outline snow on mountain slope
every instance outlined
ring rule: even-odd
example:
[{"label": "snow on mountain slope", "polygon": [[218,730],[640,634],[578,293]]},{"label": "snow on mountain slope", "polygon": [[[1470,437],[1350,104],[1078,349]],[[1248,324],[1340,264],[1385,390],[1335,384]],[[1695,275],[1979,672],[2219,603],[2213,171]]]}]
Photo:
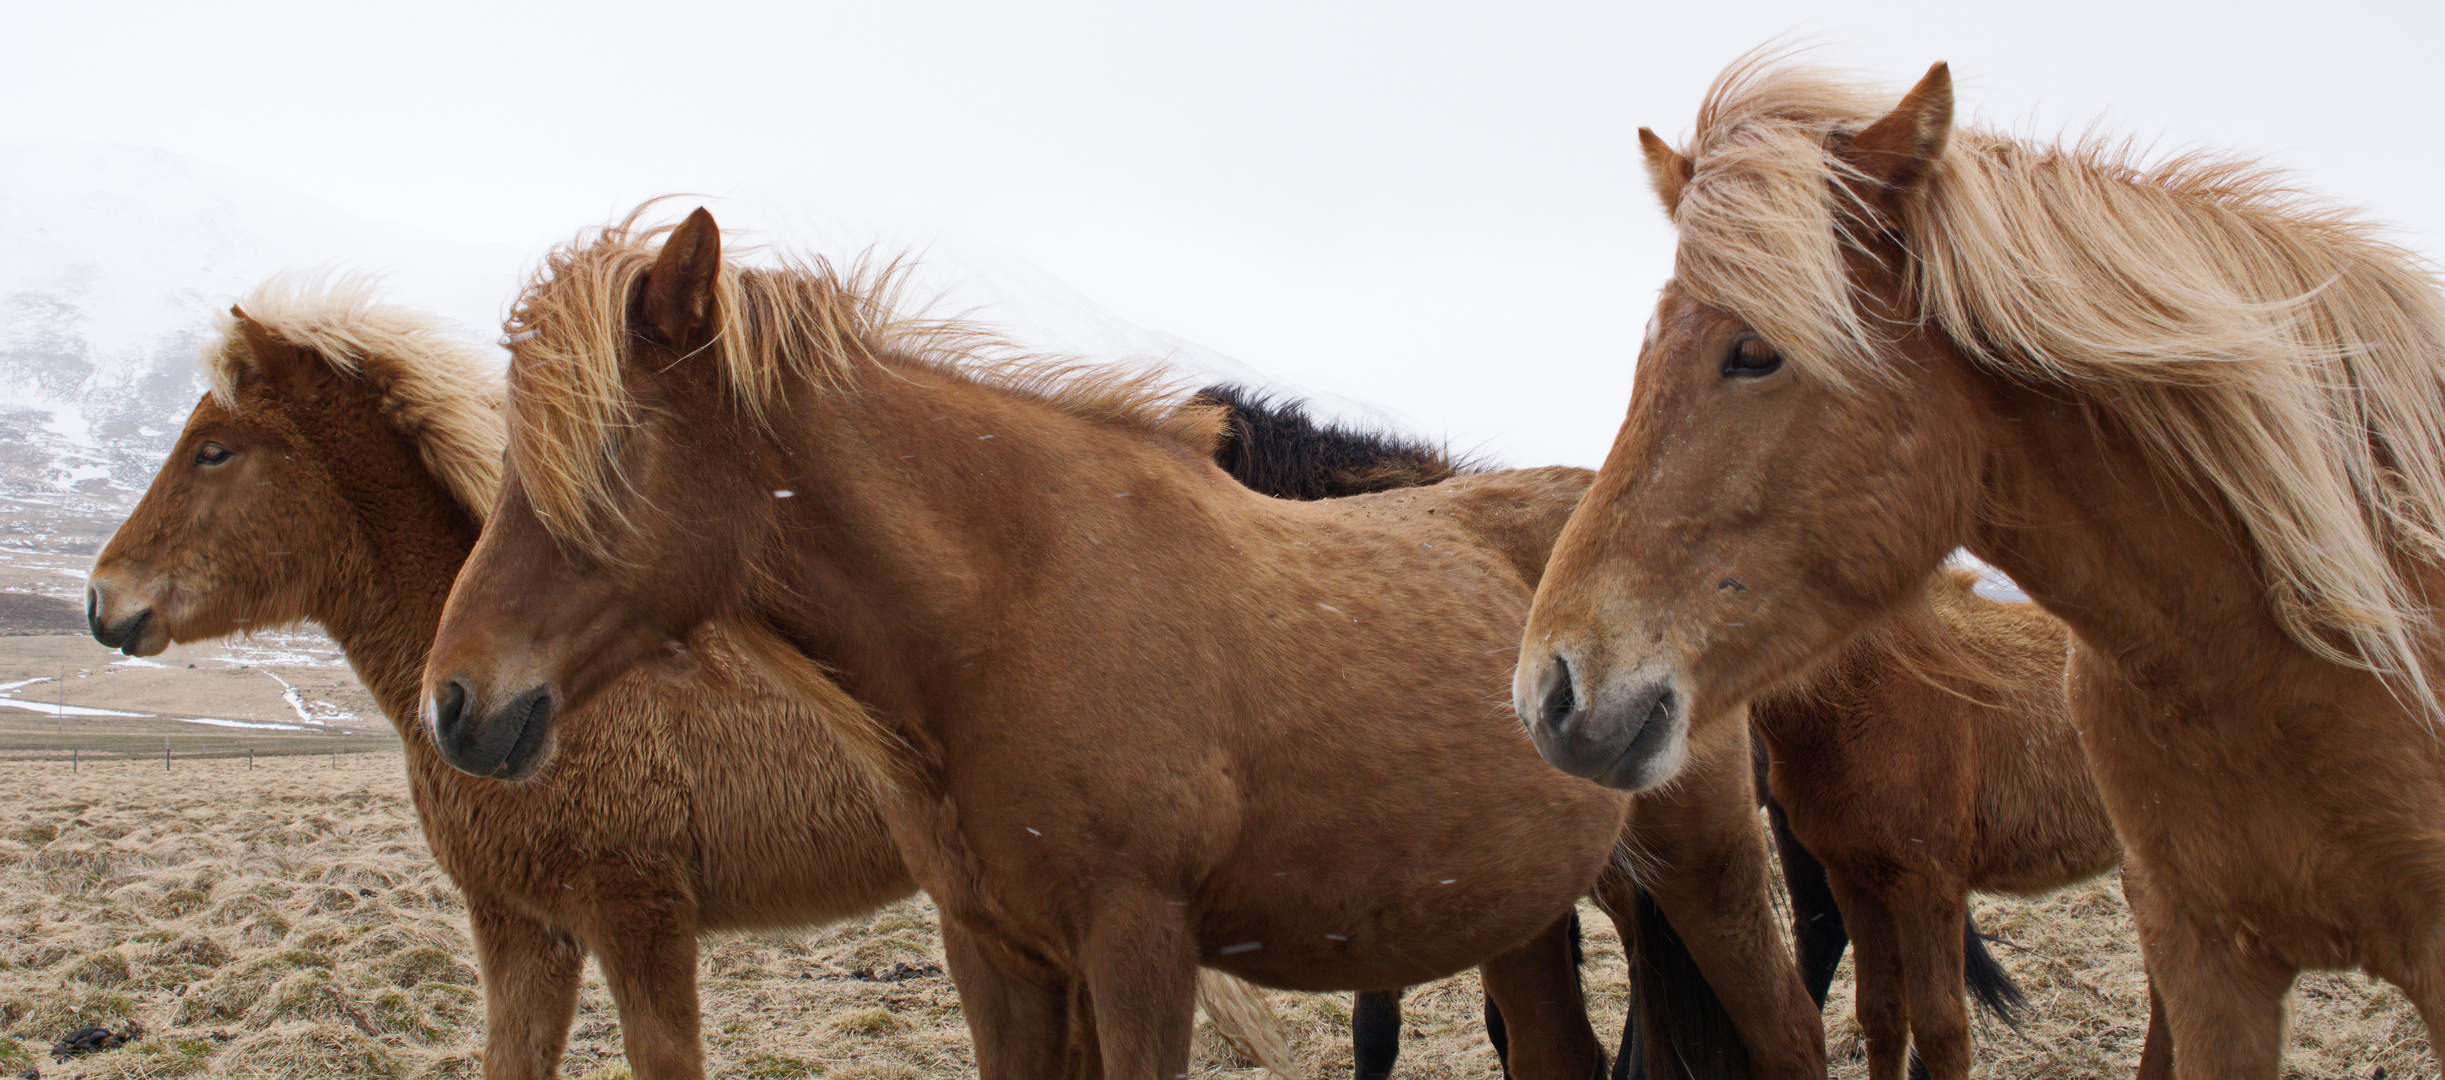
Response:
[{"label": "snow on mountain slope", "polygon": [[268,276],[284,271],[369,270],[385,274],[384,296],[430,309],[466,326],[472,339],[491,338],[501,300],[515,284],[520,253],[450,244],[331,208],[262,180],[158,150],[81,143],[0,141],[0,494],[96,510],[125,507],[150,476],[199,390],[193,359],[214,312]]}]

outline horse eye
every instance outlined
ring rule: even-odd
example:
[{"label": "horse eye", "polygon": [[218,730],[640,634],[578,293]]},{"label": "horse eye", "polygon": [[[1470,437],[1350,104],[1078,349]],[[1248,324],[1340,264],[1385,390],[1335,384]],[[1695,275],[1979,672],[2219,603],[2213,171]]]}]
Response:
[{"label": "horse eye", "polygon": [[1725,378],[1756,378],[1771,374],[1780,369],[1783,363],[1782,355],[1765,341],[1752,335],[1745,335],[1733,343],[1722,364],[1719,372]]},{"label": "horse eye", "polygon": [[215,443],[206,442],[200,446],[195,456],[195,462],[200,465],[211,466],[223,464],[233,456],[231,451]]}]

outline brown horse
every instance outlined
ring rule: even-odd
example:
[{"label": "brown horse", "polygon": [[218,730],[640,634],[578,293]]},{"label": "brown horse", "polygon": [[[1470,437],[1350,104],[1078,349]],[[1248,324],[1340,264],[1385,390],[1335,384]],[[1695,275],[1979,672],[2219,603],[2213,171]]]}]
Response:
[{"label": "brown horse", "polygon": [[1904,603],[1957,544],[2002,568],[2075,635],[2067,682],[2084,749],[2127,854],[2126,880],[2180,1077],[2275,1077],[2287,992],[2300,970],[2358,967],[2403,989],[2439,1046],[2445,1034],[2445,759],[2430,672],[2440,645],[2429,599],[2445,593],[2445,306],[2423,264],[2246,162],[2191,157],[2145,167],[2108,145],[2044,146],[1953,125],[1949,74],[1941,64],[1899,101],[1817,71],[1749,61],[1717,81],[1686,154],[1644,135],[1653,181],[1680,232],[1676,278],[1663,293],[1639,361],[1631,410],[1597,487],[1561,539],[1526,633],[1515,694],[1550,759],[1572,771],[1634,786],[1669,777],[1679,746]]},{"label": "brown horse", "polygon": [[[701,1077],[695,955],[697,935],[718,930],[807,926],[859,914],[914,892],[863,772],[846,760],[819,709],[765,681],[729,647],[708,637],[696,673],[625,678],[558,728],[553,759],[517,785],[481,780],[447,768],[416,713],[421,668],[446,595],[498,487],[503,434],[499,380],[482,358],[415,313],[372,303],[362,286],[316,288],[273,282],[234,308],[204,352],[212,384],[144,498],[97,560],[88,601],[95,637],[132,655],[152,655],[168,645],[312,619],[332,633],[401,736],[411,793],[430,849],[464,894],[487,997],[485,1075],[495,1079],[551,1076],[566,1040],[585,956],[597,957],[618,1007],[629,1064],[639,1078]],[[1246,1007],[1245,992],[1218,985],[1217,1023]],[[1262,1027],[1244,1027],[1234,1040],[1263,1039]]]},{"label": "brown horse", "polygon": [[[1494,694],[1547,544],[1583,489],[1584,473],[1553,469],[1462,477],[1431,487],[1321,503],[1272,501],[1234,483],[1213,464],[1213,414],[1165,409],[1142,381],[1021,363],[987,368],[952,330],[894,320],[872,289],[821,268],[743,269],[723,258],[718,228],[701,209],[667,237],[622,226],[556,253],[519,303],[513,339],[510,479],[452,595],[428,665],[429,706],[439,738],[478,771],[519,767],[558,715],[628,668],[679,651],[703,625],[739,626],[770,670],[810,687],[835,681],[869,710],[872,722],[835,724],[887,792],[884,812],[911,870],[934,898],[985,1074],[1044,1077],[1098,1064],[1113,1077],[1174,1077],[1186,1068],[1190,986],[1200,962],[1270,985],[1316,990],[1398,987],[1479,963],[1507,1016],[1528,1017],[1578,1004],[1562,941],[1565,910],[1592,885],[1620,837],[1627,799],[1544,770]],[[1517,1074],[1587,1077],[1603,1060],[1593,1040],[1513,1045]],[[1784,957],[1744,982],[1751,995],[1790,972],[1775,929],[1767,922],[1710,944]],[[1763,847],[1749,818],[1745,840],[1712,839],[1735,859],[1712,878],[1762,888]],[[1732,791],[1747,795],[1745,733],[1710,749]],[[1719,798],[1699,783],[1683,799]]]},{"label": "brown horse", "polygon": [[[2122,855],[2069,720],[2062,685],[2068,635],[2060,623],[2031,605],[1988,600],[1972,593],[1973,575],[1959,571],[1929,579],[1923,600],[1847,646],[1803,682],[1752,703],[1751,722],[1772,760],[1769,786],[1794,835],[1821,863],[1857,952],[1857,1012],[1869,1046],[1871,1077],[1899,1078],[1913,1042],[1929,1076],[1965,1078],[1971,1057],[1964,983],[1964,907],[1970,890],[2037,896],[2114,870]],[[2018,992],[1989,978],[1970,981],[2001,1016]],[[1840,954],[1812,956],[1803,948],[1804,977],[1821,988]]]},{"label": "brown horse", "polygon": [[[2055,891],[2113,869],[2122,857],[2068,719],[2061,683],[2068,638],[2061,624],[2030,604],[1990,601],[1973,593],[1974,575],[1956,572],[1931,579],[1923,601],[1848,646],[1792,688],[1754,702],[1751,718],[1790,901],[1803,983],[1822,1002],[1855,926],[1859,929],[1859,1009],[1873,1052],[1888,1060],[1871,1072],[1894,1071],[1913,1037],[1938,1074],[1958,1075],[1968,1061],[1967,1015],[1958,986],[2009,1023],[2021,993],[1986,951],[1965,910],[1970,889],[2026,895]],[[1227,409],[1220,463],[1244,482],[1278,497],[1334,498],[1436,483],[1473,468],[1432,445],[1386,433],[1317,421],[1300,406],[1234,385],[1202,389],[1194,399]],[[1390,1076],[1401,1023],[1398,993],[1363,992],[1353,1011],[1354,1048],[1360,1080]],[[1502,1017],[1489,1003],[1486,1023],[1499,1055],[1504,1052]],[[1633,1075],[1644,1062],[1625,1052],[1617,1076]],[[1634,1008],[1623,1046],[1641,1039]],[[1640,951],[1664,949],[1650,927]],[[1909,1024],[1904,1001],[1927,1020]]]}]

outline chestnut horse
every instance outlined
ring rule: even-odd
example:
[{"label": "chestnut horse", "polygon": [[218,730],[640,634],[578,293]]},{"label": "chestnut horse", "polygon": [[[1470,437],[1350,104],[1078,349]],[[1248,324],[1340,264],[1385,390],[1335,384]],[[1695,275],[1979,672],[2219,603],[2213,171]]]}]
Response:
[{"label": "chestnut horse", "polygon": [[[2066,714],[2062,680],[2067,637],[2060,623],[2029,604],[1993,601],[1974,594],[1975,576],[1958,571],[1931,579],[1923,601],[1875,632],[1862,636],[1798,684],[1752,704],[1761,776],[1784,869],[1803,982],[1821,1004],[1849,942],[1844,907],[1860,929],[1858,1007],[1873,1052],[1899,1054],[1915,1036],[1928,1059],[1968,1061],[1967,1017],[1957,985],[2007,1024],[2023,999],[1966,917],[1970,890],[2029,895],[2052,892],[2114,869],[2121,855]],[[1219,384],[1193,398],[1227,409],[1219,463],[1249,485],[1279,498],[1335,498],[1439,482],[1473,468],[1430,445],[1391,434],[1317,421],[1301,407],[1239,386]],[[1398,991],[1362,992],[1353,1010],[1354,1053],[1359,1080],[1388,1077],[1398,1052],[1401,1017]],[[1490,1003],[1486,1023],[1501,1055],[1504,1025]],[[1907,999],[1930,1016],[1914,1033],[1902,1010]],[[1640,1056],[1624,1053],[1617,1076],[1639,1075]],[[1670,949],[1649,927],[1640,952]],[[1622,1046],[1639,1041],[1634,1008]]]},{"label": "chestnut horse", "polygon": [[[701,1077],[695,938],[712,931],[810,926],[863,913],[914,892],[863,772],[847,761],[819,710],[855,706],[802,699],[764,680],[732,649],[708,638],[697,673],[626,678],[555,731],[552,761],[511,785],[451,770],[415,714],[423,660],[451,584],[498,487],[503,438],[500,379],[486,360],[420,314],[375,303],[360,283],[321,288],[274,281],[235,307],[203,350],[211,385],[143,499],[96,560],[88,609],[96,638],[136,656],[181,643],[312,619],[330,631],[401,736],[411,794],[430,850],[463,893],[487,998],[485,1076],[499,1080],[553,1075],[573,1016],[584,957],[596,956],[618,1008],[628,1062],[638,1078]],[[1209,1010],[1220,1025],[1262,1006],[1243,989],[1217,983]],[[1260,1050],[1280,1038],[1257,1023],[1225,1033]]]},{"label": "chestnut horse", "polygon": [[2287,991],[2301,970],[2358,968],[2401,987],[2439,1046],[2445,1032],[2445,759],[2430,672],[2440,645],[2429,611],[2445,582],[2445,307],[2423,263],[2246,161],[2192,156],[2149,167],[2107,144],[2041,145],[1953,124],[1950,74],[1942,64],[1896,100],[1824,72],[1751,59],[1717,80],[1686,152],[1644,134],[1652,180],[1680,234],[1675,277],[1662,294],[1638,362],[1630,412],[1595,489],[1562,537],[1525,635],[1514,696],[1552,762],[1633,789],[1671,776],[1681,747],[1903,603],[1957,544],[2004,570],[2075,636],[2066,685],[2098,787],[2127,851],[2126,882],[2181,1078],[2277,1076]]},{"label": "chestnut horse", "polygon": [[[1787,818],[1791,834],[1822,862],[1827,884],[1856,947],[1856,1011],[1868,1044],[1871,1077],[1898,1078],[1913,1043],[1927,1076],[1965,1078],[1972,1058],[1963,978],[1983,1005],[2008,1022],[2020,996],[1963,922],[1971,890],[2034,897],[2113,871],[2122,855],[2067,713],[2062,681],[2068,639],[2062,624],[2030,604],[1994,601],[1973,594],[1974,574],[1955,570],[1928,580],[1922,599],[1848,645],[1799,683],[1752,702],[1751,725],[1772,762],[1767,787]],[[1833,975],[1841,949],[1812,949],[1798,887],[1793,889],[1804,979],[1820,994]],[[2141,1076],[2161,1074],[2161,1064],[2150,1061]]]},{"label": "chestnut horse", "polygon": [[[555,253],[515,309],[508,480],[446,609],[426,671],[436,737],[477,768],[517,767],[560,715],[639,663],[684,652],[705,625],[733,626],[777,678],[842,688],[868,709],[868,721],[833,718],[885,795],[883,813],[912,872],[932,896],[985,1076],[1050,1076],[1097,1065],[1111,1077],[1172,1077],[1186,1070],[1191,992],[1201,962],[1268,985],[1310,990],[1393,988],[1479,964],[1507,1017],[1580,1009],[1563,944],[1567,915],[1621,840],[1627,799],[1543,769],[1495,694],[1547,544],[1584,489],[1585,473],[1560,469],[1461,477],[1434,486],[1317,504],[1266,499],[1215,467],[1213,414],[1165,408],[1146,383],[1102,371],[987,363],[956,329],[896,319],[873,288],[820,267],[742,268],[723,258],[718,228],[702,209],[667,235],[621,226]],[[1682,903],[1763,896],[1763,847],[1751,817],[1745,731],[1701,747],[1706,779],[1675,794],[1687,806],[1738,806],[1707,839],[1729,862],[1684,861]],[[1765,958],[1719,990],[1805,1000],[1769,918],[1706,945]],[[1514,1042],[1510,1067],[1522,1076],[1593,1076],[1603,1056],[1592,1040]],[[1796,1075],[1823,1068],[1814,1016],[1785,1017],[1786,1029],[1748,1050]]]}]

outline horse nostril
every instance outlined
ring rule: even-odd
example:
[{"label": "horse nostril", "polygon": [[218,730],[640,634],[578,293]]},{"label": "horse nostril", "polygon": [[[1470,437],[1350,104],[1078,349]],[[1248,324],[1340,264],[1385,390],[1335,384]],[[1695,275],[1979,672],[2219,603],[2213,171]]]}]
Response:
[{"label": "horse nostril", "polygon": [[463,678],[454,676],[447,683],[435,700],[433,722],[435,734],[442,739],[450,739],[460,725],[468,694]]},{"label": "horse nostril", "polygon": [[1656,698],[1644,722],[1645,728],[1660,729],[1669,721],[1676,703],[1676,694],[1668,685]]},{"label": "horse nostril", "polygon": [[1563,657],[1556,656],[1548,676],[1549,684],[1540,704],[1540,721],[1549,730],[1559,735],[1575,711],[1577,705],[1572,676],[1568,663]]}]

